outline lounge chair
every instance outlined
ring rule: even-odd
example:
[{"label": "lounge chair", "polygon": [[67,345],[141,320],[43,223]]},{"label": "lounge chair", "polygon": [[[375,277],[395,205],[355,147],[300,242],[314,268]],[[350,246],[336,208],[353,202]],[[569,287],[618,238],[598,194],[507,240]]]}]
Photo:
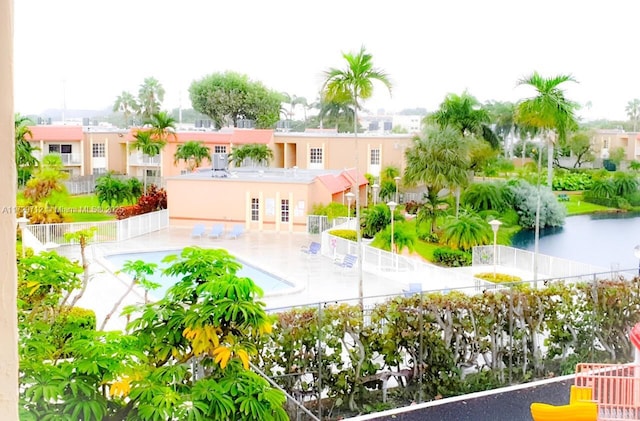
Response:
[{"label": "lounge chair", "polygon": [[317,242],[312,242],[307,246],[302,246],[301,251],[302,252],[309,255],[318,255],[320,252],[321,248],[321,244]]},{"label": "lounge chair", "polygon": [[224,225],[222,224],[214,224],[211,230],[208,235],[209,238],[220,238],[224,232]]},{"label": "lounge chair", "polygon": [[420,283],[409,283],[409,288],[403,290],[404,294],[405,297],[409,297],[415,294],[418,294],[422,292],[422,284]]},{"label": "lounge chair", "polygon": [[205,225],[203,224],[196,224],[193,228],[191,234],[192,239],[197,237],[200,238],[205,234],[206,230]]},{"label": "lounge chair", "polygon": [[235,224],[232,230],[229,234],[229,238],[236,239],[241,235],[244,233],[244,227],[241,225],[237,224],[236,226]]},{"label": "lounge chair", "polygon": [[335,259],[334,263],[344,269],[349,269],[354,267],[356,262],[357,262],[357,256],[349,254],[347,254],[341,259]]}]

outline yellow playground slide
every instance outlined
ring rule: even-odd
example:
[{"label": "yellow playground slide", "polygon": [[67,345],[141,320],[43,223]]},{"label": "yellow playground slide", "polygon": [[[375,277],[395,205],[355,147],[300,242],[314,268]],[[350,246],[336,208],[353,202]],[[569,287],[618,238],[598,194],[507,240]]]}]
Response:
[{"label": "yellow playground slide", "polygon": [[530,409],[534,421],[596,421],[598,416],[598,410],[597,403],[593,402],[577,402],[572,404],[558,406],[542,403],[532,403]]}]

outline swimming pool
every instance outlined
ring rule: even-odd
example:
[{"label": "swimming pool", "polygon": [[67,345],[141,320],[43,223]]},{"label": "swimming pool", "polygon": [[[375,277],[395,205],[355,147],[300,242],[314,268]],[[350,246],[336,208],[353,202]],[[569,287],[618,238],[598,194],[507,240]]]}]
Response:
[{"label": "swimming pool", "polygon": [[[160,287],[150,292],[154,297],[163,297],[167,289],[178,281],[178,277],[163,275],[161,271],[170,265],[161,261],[167,256],[174,254],[179,255],[182,250],[164,250],[160,251],[123,253],[105,255],[104,259],[112,265],[114,270],[119,271],[126,261],[130,261],[141,260],[147,263],[156,263],[158,267],[153,275],[148,277],[149,280],[160,285]],[[253,266],[237,258],[235,258],[243,267],[236,273],[240,277],[247,277],[253,280],[255,284],[259,286],[266,295],[283,292],[294,287],[291,283],[283,279],[261,269]]]}]

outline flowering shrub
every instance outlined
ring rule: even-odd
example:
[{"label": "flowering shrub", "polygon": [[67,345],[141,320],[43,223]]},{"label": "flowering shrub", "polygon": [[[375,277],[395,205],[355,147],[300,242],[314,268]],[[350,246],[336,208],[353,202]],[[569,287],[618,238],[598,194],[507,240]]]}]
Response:
[{"label": "flowering shrub", "polygon": [[123,206],[116,209],[115,215],[118,220],[125,219],[129,217],[143,214],[167,208],[167,197],[166,190],[160,188],[159,190],[156,185],[150,185],[147,189],[146,193],[139,197],[137,204],[128,206]]}]

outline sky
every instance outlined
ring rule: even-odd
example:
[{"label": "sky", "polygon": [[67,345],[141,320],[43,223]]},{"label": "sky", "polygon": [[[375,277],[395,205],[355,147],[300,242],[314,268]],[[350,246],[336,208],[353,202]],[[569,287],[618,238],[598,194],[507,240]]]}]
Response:
[{"label": "sky", "polygon": [[232,71],[241,73],[271,89],[315,101],[323,81],[323,72],[332,67],[346,68],[342,53],[357,52],[362,45],[373,57],[374,66],[388,74],[393,86],[390,93],[382,84],[374,84],[374,96],[364,103],[366,110],[393,112],[420,107],[434,112],[448,94],[467,91],[481,102],[493,100],[516,102],[536,94],[528,87],[516,83],[536,71],[545,77],[570,74],[576,81],[563,84],[567,98],[582,105],[578,115],[585,120],[599,119],[628,120],[624,107],[634,98],[640,98],[638,43],[640,2],[633,0],[585,1],[561,0],[518,1],[514,0],[403,0],[379,2],[368,0],[324,0],[320,2],[299,0],[249,0],[237,1],[187,0],[18,0],[14,2],[14,31],[15,110],[22,114],[39,114],[48,108],[99,109],[111,107],[122,90],[136,94],[145,77],[156,77],[166,90],[163,109],[191,108],[188,91],[191,83],[213,73]]}]

